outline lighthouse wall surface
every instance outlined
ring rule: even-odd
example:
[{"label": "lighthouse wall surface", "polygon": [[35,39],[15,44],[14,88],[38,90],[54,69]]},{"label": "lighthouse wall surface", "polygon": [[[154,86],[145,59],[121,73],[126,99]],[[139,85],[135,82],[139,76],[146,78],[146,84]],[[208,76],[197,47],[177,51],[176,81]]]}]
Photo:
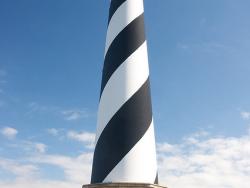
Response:
[{"label": "lighthouse wall surface", "polygon": [[112,0],[110,4],[106,43],[104,55],[104,63],[103,70],[97,122],[96,143],[93,160],[91,182],[92,184],[114,182],[121,182],[125,183],[140,182],[151,184],[158,183],[154,127],[151,103],[149,73],[147,46],[146,38],[144,28],[144,13],[143,0]]}]

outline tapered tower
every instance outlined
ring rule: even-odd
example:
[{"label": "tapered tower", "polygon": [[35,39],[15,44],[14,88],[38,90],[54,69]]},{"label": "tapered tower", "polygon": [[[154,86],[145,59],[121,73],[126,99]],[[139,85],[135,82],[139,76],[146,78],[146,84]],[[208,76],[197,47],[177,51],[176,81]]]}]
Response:
[{"label": "tapered tower", "polygon": [[110,4],[108,24],[104,61],[98,114],[96,138],[96,144],[94,154],[91,179],[91,185],[85,185],[85,187],[92,187],[96,185],[102,186],[111,183],[114,188],[121,184],[126,187],[145,187],[148,185],[158,184],[158,179],[154,130],[150,92],[149,73],[147,49],[147,44],[144,29],[144,13],[143,0],[111,0]]}]

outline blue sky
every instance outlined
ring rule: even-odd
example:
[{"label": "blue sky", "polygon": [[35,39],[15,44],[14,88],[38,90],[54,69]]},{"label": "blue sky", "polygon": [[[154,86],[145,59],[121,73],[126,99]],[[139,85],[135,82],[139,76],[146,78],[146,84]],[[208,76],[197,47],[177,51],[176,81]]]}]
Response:
[{"label": "blue sky", "polygon": [[[56,184],[66,188],[88,183],[93,149],[93,144],[100,87],[109,1],[29,0],[24,1],[12,0],[1,0],[0,5],[0,153],[0,187],[24,187],[28,185],[49,188]],[[198,187],[202,181],[204,187],[233,187],[240,182],[249,182],[250,172],[250,135],[249,131],[250,119],[250,52],[250,2],[243,0],[205,0],[201,1],[195,0],[146,0],[145,5],[145,20],[149,53],[150,73],[153,107],[160,171],[160,179],[166,185],[177,187],[185,186]],[[226,170],[235,178],[235,182],[229,181],[231,176],[223,174]],[[194,153],[199,155],[202,164],[193,163],[198,158]],[[210,166],[217,156],[218,165]],[[185,161],[188,167],[178,171]],[[189,171],[201,165],[203,170]],[[237,175],[230,172],[230,167],[236,169]],[[228,181],[221,181],[218,177]],[[241,158],[234,159],[235,155]],[[242,183],[241,188],[247,185]]]}]

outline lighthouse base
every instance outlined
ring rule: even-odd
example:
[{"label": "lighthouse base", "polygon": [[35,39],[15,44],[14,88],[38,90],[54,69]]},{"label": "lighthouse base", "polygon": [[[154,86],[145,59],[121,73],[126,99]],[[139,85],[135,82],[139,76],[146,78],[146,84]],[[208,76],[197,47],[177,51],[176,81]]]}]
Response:
[{"label": "lighthouse base", "polygon": [[166,187],[154,184],[140,183],[101,183],[99,184],[93,184],[83,185],[82,188],[168,188]]}]

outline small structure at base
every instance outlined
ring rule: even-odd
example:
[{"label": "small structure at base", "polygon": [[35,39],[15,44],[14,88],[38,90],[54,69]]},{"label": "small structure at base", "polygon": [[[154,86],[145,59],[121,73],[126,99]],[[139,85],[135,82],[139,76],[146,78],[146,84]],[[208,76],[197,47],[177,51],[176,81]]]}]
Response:
[{"label": "small structure at base", "polygon": [[101,183],[99,184],[93,184],[83,185],[82,188],[168,188],[166,187],[155,184],[139,183]]}]

